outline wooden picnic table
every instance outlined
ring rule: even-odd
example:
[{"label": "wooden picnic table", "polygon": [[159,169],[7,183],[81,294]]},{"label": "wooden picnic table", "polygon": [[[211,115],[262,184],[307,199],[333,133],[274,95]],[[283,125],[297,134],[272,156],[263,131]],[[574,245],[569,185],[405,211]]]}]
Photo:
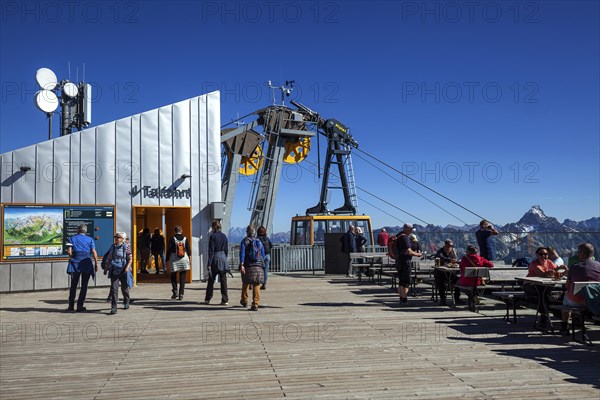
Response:
[{"label": "wooden picnic table", "polygon": [[556,280],[552,278],[540,277],[516,277],[516,279],[524,282],[533,285],[536,290],[538,298],[538,306],[536,310],[536,314],[534,320],[534,329],[540,329],[544,331],[547,331],[546,327],[541,325],[538,321],[539,310],[541,307],[548,318],[549,326],[551,332],[554,333],[554,330],[549,310],[549,305],[546,300],[546,293],[552,288],[565,286],[566,281],[566,277]]}]

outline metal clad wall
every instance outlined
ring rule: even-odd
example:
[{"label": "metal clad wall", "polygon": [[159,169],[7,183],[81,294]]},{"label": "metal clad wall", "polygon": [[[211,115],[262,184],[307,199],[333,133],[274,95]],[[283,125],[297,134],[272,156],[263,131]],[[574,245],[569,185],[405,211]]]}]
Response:
[{"label": "metal clad wall", "polygon": [[116,224],[117,228],[126,227],[130,226],[132,219],[131,209],[132,199],[129,193],[133,185],[134,186],[140,182],[132,182],[132,170],[133,166],[132,153],[132,141],[131,132],[134,118],[127,118],[116,121],[116,130],[115,149],[116,155],[115,160],[117,173],[115,177],[116,181],[115,186],[115,204],[118,211],[116,214]]},{"label": "metal clad wall", "polygon": [[[173,149],[173,165],[172,178],[171,182],[176,182],[180,185],[175,189],[182,190],[190,188],[191,183],[190,178],[183,180],[180,179],[183,174],[194,176],[190,161],[195,159],[191,153],[192,149],[191,142],[192,144],[190,121],[189,103],[184,104],[175,104],[170,111],[173,113],[173,123],[172,127],[173,137],[173,141],[171,145]],[[190,199],[185,198],[175,198],[172,199],[172,204],[178,206],[190,204]]]},{"label": "metal clad wall", "polygon": [[[141,128],[140,137],[141,145],[140,147],[141,151],[140,155],[141,163],[140,165],[141,173],[142,186],[149,186],[152,188],[156,188],[158,184],[158,170],[157,166],[158,152],[157,140],[158,134],[158,126],[159,110],[155,110],[141,114]],[[140,195],[141,200],[140,204],[147,205],[159,205],[159,198],[144,197]]]},{"label": "metal clad wall", "polygon": [[81,132],[80,136],[81,138],[80,148],[81,162],[82,169],[81,169],[80,192],[80,200],[74,202],[85,204],[96,204],[96,182],[101,172],[98,168],[98,165],[96,159],[96,133],[99,127]]},{"label": "metal clad wall", "polygon": [[73,171],[73,167],[70,162],[70,139],[67,135],[54,140],[54,150],[53,148],[55,166],[57,167],[59,172],[53,186],[54,194],[53,202],[57,204],[69,204],[70,200],[69,185]]},{"label": "metal clad wall", "polygon": [[81,134],[72,134],[68,136],[70,143],[70,147],[69,151],[70,155],[70,160],[69,160],[71,172],[69,190],[69,204],[76,204],[80,203],[80,195],[82,175],[82,169],[80,149],[81,149]]},{"label": "metal clad wall", "polygon": [[36,169],[36,146],[29,146],[17,152],[14,152],[13,159],[16,166],[16,171],[19,171],[20,166],[27,166],[32,168],[32,170],[26,173],[13,184],[12,202],[35,202],[35,183],[38,171]]},{"label": "metal clad wall", "polygon": [[55,167],[53,151],[53,141],[46,141],[37,145],[35,175],[37,186],[35,199],[37,203],[53,203],[53,192],[55,172]]},{"label": "metal clad wall", "polygon": [[113,204],[115,201],[115,186],[116,182],[115,177],[115,167],[116,145],[115,141],[116,127],[116,123],[112,122],[100,126],[96,129],[97,137],[96,161],[95,165],[96,177],[95,181],[96,199],[96,203],[101,204]]},{"label": "metal clad wall", "polygon": [[12,180],[13,175],[16,171],[13,170],[12,153],[5,154],[0,154],[0,202],[10,201],[12,197],[12,186],[9,182]]},{"label": "metal clad wall", "polygon": [[[205,264],[204,257],[210,225],[209,203],[221,200],[220,155],[220,101],[218,91],[72,134],[0,155],[2,170],[0,194],[3,203],[96,204],[116,204],[116,230],[132,233],[132,205],[192,206],[193,278],[200,279],[200,266]],[[56,262],[0,263],[0,292],[69,287],[65,261]],[[130,194],[133,188],[142,189],[145,185],[152,188],[175,187],[180,190],[192,189],[191,198],[143,197],[143,191],[134,196]],[[100,273],[95,285],[106,285],[109,281]],[[18,170],[21,165],[31,166],[32,170],[24,174]],[[184,174],[193,176],[184,180],[178,179]]]}]

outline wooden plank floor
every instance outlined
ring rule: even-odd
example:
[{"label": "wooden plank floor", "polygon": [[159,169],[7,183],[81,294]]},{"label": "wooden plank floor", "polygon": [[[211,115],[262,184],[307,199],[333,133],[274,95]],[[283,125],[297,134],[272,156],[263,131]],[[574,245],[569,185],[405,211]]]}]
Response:
[{"label": "wooden plank floor", "polygon": [[342,277],[306,274],[294,274],[286,276],[271,276],[259,312],[246,311],[239,306],[240,278],[230,279],[230,306],[220,306],[218,289],[212,305],[203,305],[205,283],[195,283],[188,286],[184,301],[170,300],[170,284],[145,284],[131,290],[136,301],[128,311],[120,309],[117,315],[109,316],[110,305],[105,302],[107,288],[91,289],[88,295],[88,313],[65,314],[67,291],[0,294],[1,347],[0,352],[0,399],[228,399],[242,398],[265,399],[320,399],[418,398],[431,399],[593,399],[600,399],[600,327],[592,325],[590,334],[597,345],[591,347],[570,341],[570,337],[555,336],[532,331],[532,310],[519,310],[519,324],[511,325],[502,320],[503,304],[486,300],[479,313],[473,313],[460,306],[457,310],[436,306],[427,295],[410,299],[411,306],[400,308],[395,294],[387,287]]}]

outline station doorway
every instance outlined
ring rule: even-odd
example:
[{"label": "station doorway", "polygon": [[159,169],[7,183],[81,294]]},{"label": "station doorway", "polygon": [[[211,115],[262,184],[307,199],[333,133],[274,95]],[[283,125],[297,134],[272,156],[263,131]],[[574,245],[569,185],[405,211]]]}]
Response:
[{"label": "station doorway", "polygon": [[[165,257],[166,255],[166,247],[174,234],[174,227],[178,225],[182,226],[184,236],[191,238],[192,232],[192,218],[191,207],[136,206],[133,206],[132,236],[131,241],[133,257],[134,273],[134,281],[137,283],[165,283],[170,282],[170,272],[167,268],[167,273],[162,273],[163,266],[159,256],[156,261],[151,253],[145,269],[149,273],[142,273],[144,268],[138,242],[141,232],[147,227],[152,235],[156,229],[159,229],[165,240]],[[192,268],[187,275],[187,283],[192,282]],[[158,275],[156,270],[157,260],[160,272]],[[191,241],[189,243],[191,247]]]}]

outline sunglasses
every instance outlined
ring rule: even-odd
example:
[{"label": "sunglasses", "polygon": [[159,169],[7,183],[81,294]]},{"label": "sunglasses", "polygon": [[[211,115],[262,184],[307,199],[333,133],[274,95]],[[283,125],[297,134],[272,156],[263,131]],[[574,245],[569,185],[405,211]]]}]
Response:
[{"label": "sunglasses", "polygon": [[538,256],[547,256],[550,254],[546,253],[538,253]]},{"label": "sunglasses", "polygon": [[119,236],[114,236],[114,238],[118,238],[123,239],[123,237]]}]

